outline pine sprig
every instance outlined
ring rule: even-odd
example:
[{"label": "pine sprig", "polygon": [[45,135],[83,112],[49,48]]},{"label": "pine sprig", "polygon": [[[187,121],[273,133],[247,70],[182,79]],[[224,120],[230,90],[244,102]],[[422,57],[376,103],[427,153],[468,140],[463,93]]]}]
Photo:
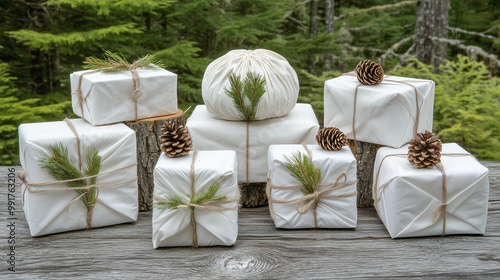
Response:
[{"label": "pine sprig", "polygon": [[83,68],[86,69],[96,70],[99,69],[103,72],[109,73],[140,68],[151,70],[157,70],[164,67],[163,63],[159,60],[155,59],[154,55],[148,54],[142,57],[131,63],[126,60],[122,53],[116,53],[106,50],[104,53],[104,59],[98,58],[94,56],[85,58]]},{"label": "pine sprig", "polygon": [[[83,172],[78,169],[68,156],[68,149],[61,143],[53,145],[49,145],[49,154],[44,154],[40,157],[39,162],[40,166],[48,171],[50,175],[59,181],[76,179],[84,177],[97,175],[100,171],[102,159],[95,148],[89,148],[87,152],[86,165],[83,169]],[[90,188],[88,191],[79,189],[74,190],[79,196],[85,194],[80,198],[87,209],[89,209],[93,207],[97,201],[97,188]],[[93,178],[80,180],[66,183],[68,187],[73,188],[83,187],[97,184],[97,177]]]},{"label": "pine sprig", "polygon": [[[202,204],[208,202],[214,201],[218,201],[226,199],[226,196],[216,195],[219,191],[220,187],[220,182],[218,181],[209,186],[209,187],[202,192],[194,196],[190,195],[186,195],[189,199],[191,204]],[[178,208],[178,206],[183,205],[187,205],[188,203],[184,197],[170,193],[167,193],[165,201],[161,201],[157,202],[158,209],[162,210],[167,209],[173,210]],[[194,208],[193,205],[189,207]]]},{"label": "pine sprig", "polygon": [[266,92],[265,88],[266,82],[262,75],[249,72],[242,82],[241,77],[234,74],[231,74],[229,78],[230,84],[230,89],[225,89],[227,95],[233,99],[233,104],[238,111],[240,116],[244,120],[255,120],[256,110],[259,103],[262,97]]},{"label": "pine sprig", "polygon": [[305,195],[309,194],[314,193],[321,180],[321,169],[316,167],[312,162],[312,160],[306,155],[300,152],[292,154],[292,157],[284,156],[287,161],[285,165],[290,171],[291,176],[301,183],[305,188],[301,188],[301,192]]}]

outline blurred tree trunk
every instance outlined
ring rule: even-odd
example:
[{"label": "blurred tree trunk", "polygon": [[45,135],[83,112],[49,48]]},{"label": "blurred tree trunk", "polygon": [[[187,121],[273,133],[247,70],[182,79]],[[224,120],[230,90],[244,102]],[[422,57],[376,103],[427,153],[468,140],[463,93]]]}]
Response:
[{"label": "blurred tree trunk", "polygon": [[[333,34],[334,32],[334,0],[325,0],[325,34]],[[332,69],[333,59],[331,54],[326,53],[324,56],[324,61],[323,70],[324,72],[333,70]]]},{"label": "blurred tree trunk", "polygon": [[[318,28],[317,19],[318,5],[318,1],[316,0],[312,0],[311,2],[310,9],[311,7],[310,16],[309,33],[309,37],[310,39],[314,38],[317,34]],[[310,53],[307,54],[308,60],[308,72],[314,75],[316,74],[315,68],[315,56],[314,56]]]},{"label": "blurred tree trunk", "polygon": [[415,45],[416,57],[422,62],[427,64],[431,64],[433,55],[433,43],[430,37],[434,35],[435,21],[435,0],[418,0],[417,5],[415,21]]},{"label": "blurred tree trunk", "polygon": [[[447,27],[448,29],[449,13],[449,4],[450,6],[449,0],[441,0],[437,2],[436,6],[435,21],[436,19],[435,27],[435,31],[434,35],[435,37],[447,39],[448,32]],[[447,42],[440,42],[435,44],[434,55],[433,60],[433,64],[435,71],[438,71],[439,66],[443,60],[447,58]]]}]

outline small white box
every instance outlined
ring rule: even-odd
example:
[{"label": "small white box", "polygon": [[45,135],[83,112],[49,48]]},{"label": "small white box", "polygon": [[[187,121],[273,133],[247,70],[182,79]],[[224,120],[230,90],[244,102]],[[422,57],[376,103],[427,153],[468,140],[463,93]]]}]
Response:
[{"label": "small white box", "polygon": [[[325,82],[324,93],[324,127],[336,127],[345,133],[348,138],[371,143],[397,148],[409,142],[414,136],[417,111],[416,89],[418,98],[419,118],[418,132],[432,131],[434,96],[435,83],[433,81],[392,76],[386,76],[380,85],[360,85],[355,96],[356,87],[360,84],[355,76],[344,75]],[[355,120],[355,138],[353,131],[353,115]]]},{"label": "small white box", "polygon": [[[71,120],[80,138],[82,160],[85,164],[87,149],[92,146],[97,150],[102,159],[97,185],[101,186],[98,193],[98,200],[92,211],[92,227],[99,227],[136,221],[138,213],[138,195],[136,153],[136,137],[134,131],[123,124],[96,127],[81,119]],[[36,192],[40,190],[53,190],[70,188],[64,183],[59,183],[38,187],[29,187],[35,191],[31,192],[23,185],[25,215],[32,236],[37,236],[86,228],[86,221],[87,209],[79,199],[72,203],[78,196],[74,190]],[[64,121],[54,122],[23,124],[19,126],[20,162],[26,174],[26,180],[30,183],[53,182],[57,180],[50,175],[48,171],[40,166],[39,159],[44,154],[49,154],[49,146],[61,143],[68,149],[68,156],[77,167],[78,157],[76,136]],[[66,214],[67,209],[71,217]],[[113,186],[106,185],[117,184]]]},{"label": "small white box", "polygon": [[[74,113],[94,125],[108,124],[127,121],[132,121],[136,120],[135,113],[135,103],[132,98],[134,90],[134,86],[131,71],[124,71],[109,73],[104,73],[100,72],[82,75],[81,92],[83,100],[82,107],[80,107],[77,94],[75,94],[78,86],[80,76],[85,73],[92,72],[91,71],[78,71],[70,75],[72,98],[72,104]],[[177,113],[177,75],[166,70],[160,68],[156,70],[136,69],[140,80],[140,88],[139,97],[137,101],[137,119],[173,114]]]},{"label": "small white box", "polygon": [[[225,199],[212,206],[228,208],[232,210],[218,210],[194,207],[197,241],[199,246],[215,246],[220,245],[229,246],[235,243],[238,233],[238,200],[238,195],[236,155],[234,151],[199,151],[194,164],[195,184],[195,195],[202,192],[215,182],[220,181],[220,188],[216,195],[225,196]],[[191,187],[190,170],[194,151],[181,157],[169,158],[162,153],[154,169],[154,190],[152,227],[153,231],[152,238],[154,248],[162,247],[193,246],[193,229],[191,225],[192,209],[185,207],[174,209],[159,209],[157,204],[158,198],[167,199],[169,194],[176,195],[183,198],[189,203],[191,199],[187,198],[191,193]]]},{"label": "small white box", "polygon": [[303,142],[310,144],[315,144],[315,136],[319,128],[318,121],[310,104],[296,104],[293,110],[287,115],[283,117],[249,122],[248,131],[248,167],[247,166],[247,121],[230,121],[217,119],[207,112],[206,106],[202,105],[197,106],[190,117],[187,121],[187,126],[191,135],[194,148],[201,150],[232,150],[236,151],[238,163],[238,183],[247,183],[246,173],[247,167],[248,169],[248,183],[262,182],[266,182],[267,174],[268,170],[266,158],[268,149],[271,144],[299,144]]},{"label": "small white box", "polygon": [[[443,235],[443,217],[434,222],[434,216],[443,202],[443,174],[435,167],[428,169],[420,169],[410,164],[406,155],[398,156],[387,156],[393,154],[406,154],[408,150],[408,145],[398,149],[380,148],[377,153],[374,169],[374,202],[379,216],[392,238],[428,236]],[[482,165],[472,156],[467,156],[468,152],[455,143],[443,144],[441,161],[446,177],[446,218],[445,235],[464,234],[484,234],[486,225],[489,192],[488,169]],[[449,155],[451,154],[467,154],[465,155]]]},{"label": "small white box", "polygon": [[[327,151],[316,145],[307,145],[312,154],[312,161],[315,166],[321,168],[321,181],[319,190],[323,189],[328,185],[334,184],[340,178],[338,184],[343,186],[323,193],[327,196],[348,195],[344,197],[319,197],[319,202],[316,210],[317,228],[355,228],[357,223],[356,186],[356,160],[349,148],[345,147],[338,151]],[[272,188],[268,183],[267,187],[273,201],[279,200],[292,202],[282,202],[270,203],[270,210],[274,215],[275,227],[280,228],[296,229],[303,228],[315,228],[314,213],[311,207],[305,214],[300,214],[297,209],[297,201],[304,196],[299,187],[286,189]],[[268,152],[269,179],[271,184],[285,187],[292,186],[300,186],[299,182],[291,176],[291,172],[286,166],[287,161],[285,156],[290,157],[298,151],[304,154],[308,154],[302,145],[271,145]],[[341,177],[344,172],[346,177]]]}]

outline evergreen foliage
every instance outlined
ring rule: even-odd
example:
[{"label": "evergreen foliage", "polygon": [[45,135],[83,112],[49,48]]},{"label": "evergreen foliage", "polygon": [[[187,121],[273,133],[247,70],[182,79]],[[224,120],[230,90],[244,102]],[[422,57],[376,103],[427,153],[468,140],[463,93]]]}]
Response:
[{"label": "evergreen foliage", "polygon": [[[226,196],[216,195],[219,191],[220,187],[220,181],[217,181],[209,186],[203,191],[198,194],[193,195],[186,195],[189,200],[188,202],[184,197],[175,194],[169,193],[166,194],[166,201],[158,201],[156,204],[159,210],[163,210],[168,209],[172,210],[176,209],[181,205],[187,205],[188,203],[200,205],[207,202],[218,201],[226,199]],[[191,210],[194,211],[194,206],[190,206]]]},{"label": "evergreen foliage", "polygon": [[320,183],[321,179],[321,169],[316,167],[308,156],[300,152],[296,152],[290,157],[284,156],[287,161],[285,166],[289,169],[291,176],[301,183],[304,187],[299,190],[305,195],[310,194],[315,192],[317,187]]},{"label": "evergreen foliage", "polygon": [[[86,163],[82,170],[71,161],[68,154],[68,149],[61,143],[53,145],[49,145],[49,154],[44,154],[39,160],[40,166],[48,171],[50,175],[59,181],[78,179],[84,177],[98,175],[101,167],[102,158],[94,147],[87,150],[85,163]],[[73,190],[76,192],[87,209],[92,209],[97,202],[98,188],[92,187],[87,190],[78,189]],[[95,185],[97,182],[97,177],[79,180],[66,183],[69,188],[78,188]]]},{"label": "evergreen foliage", "polygon": [[233,103],[240,115],[241,119],[250,121],[251,120],[256,120],[257,107],[262,97],[266,93],[265,86],[266,82],[262,75],[256,74],[249,72],[242,82],[241,77],[234,74],[231,74],[229,78],[230,84],[230,89],[225,89],[227,95],[233,99]]},{"label": "evergreen foliage", "polygon": [[500,160],[500,78],[492,77],[484,63],[472,60],[464,56],[458,56],[457,61],[450,61],[440,67],[440,74],[433,73],[433,68],[414,59],[409,60],[416,66],[407,66],[391,74],[417,78],[431,79],[436,82],[434,113],[434,120],[433,129],[437,136],[444,142],[456,142],[482,160]]},{"label": "evergreen foliage", "polygon": [[[74,117],[69,106],[70,94],[69,74],[81,69],[81,61],[86,57],[95,56],[107,49],[129,59],[151,54],[162,61],[168,70],[178,74],[178,92],[179,108],[202,104],[201,84],[204,71],[210,62],[233,49],[270,49],[284,56],[299,74],[300,88],[299,102],[311,103],[320,121],[323,122],[323,81],[352,70],[360,60],[367,59],[381,63],[385,70],[413,67],[416,63],[406,61],[412,54],[409,50],[413,43],[416,0],[349,0],[335,1],[334,34],[325,34],[325,1],[318,1],[317,36],[309,36],[310,1],[298,0],[182,0],[5,0],[0,2],[0,59],[8,64],[9,74],[1,73],[0,93],[2,98],[0,117],[11,116],[0,124],[2,131],[0,165],[17,164],[17,136],[12,128],[23,122],[61,120],[65,115]],[[492,57],[500,57],[500,10],[495,1],[467,0],[450,0],[449,26],[476,32],[468,34],[453,31],[448,33],[449,38],[461,40],[464,46],[477,46],[491,53],[491,57],[477,57],[473,49],[467,50],[448,44],[448,60],[459,62],[458,54],[468,55],[471,60],[482,60],[490,76],[482,76],[478,85],[474,79],[467,88],[480,87],[479,92],[465,91],[472,99],[485,100],[483,96],[477,96],[482,90],[486,96],[495,96],[496,77],[500,69]],[[491,147],[479,147],[471,149],[481,159],[500,159]],[[458,128],[450,123],[444,132],[436,130],[444,140],[457,139]],[[333,56],[333,71],[323,72],[324,53]],[[464,91],[456,87],[449,87],[457,92],[449,92],[450,96],[462,96]],[[452,74],[444,72],[437,78],[454,79]],[[317,75],[308,74],[310,59]],[[435,123],[440,124],[442,117],[436,109]],[[465,137],[469,139],[472,132],[463,128]],[[474,112],[482,113],[486,109],[475,106]],[[461,123],[470,126],[473,118]],[[495,138],[495,132],[491,132],[491,138]],[[491,82],[490,90],[486,85]]]}]

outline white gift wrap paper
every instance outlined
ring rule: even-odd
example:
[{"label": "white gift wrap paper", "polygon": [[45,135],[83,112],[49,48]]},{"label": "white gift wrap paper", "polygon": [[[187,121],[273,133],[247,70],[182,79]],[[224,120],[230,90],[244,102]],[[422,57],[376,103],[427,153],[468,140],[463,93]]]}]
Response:
[{"label": "white gift wrap paper", "polygon": [[[378,180],[376,192],[378,197],[375,203],[379,216],[392,238],[428,236],[441,235],[443,230],[443,219],[433,222],[435,212],[442,202],[442,173],[435,167],[428,169],[420,169],[410,164],[406,156],[390,156],[383,161]],[[486,225],[489,188],[488,169],[482,165],[473,156],[446,156],[447,153],[468,153],[457,144],[451,143],[443,145],[441,161],[446,175],[447,185],[446,230],[446,235],[461,234],[484,234]],[[377,153],[374,169],[374,183],[382,159],[389,154],[403,154],[408,152],[408,145],[398,149],[380,148]]]},{"label": "white gift wrap paper", "polygon": [[[72,105],[74,113],[94,125],[108,124],[126,121],[135,121],[135,104],[131,97],[134,91],[132,75],[130,71],[122,71],[110,73],[104,73],[100,72],[89,74],[85,74],[82,79],[81,89],[83,100],[83,116],[78,101],[78,97],[75,93],[78,87],[79,77],[84,73],[93,71],[91,70],[74,72],[70,75],[72,98]],[[137,105],[138,114],[136,118],[140,119],[177,113],[177,75],[166,70],[160,68],[156,70],[136,69],[140,79],[140,89]]]},{"label": "white gift wrap paper", "polygon": [[[324,150],[317,145],[308,145],[309,150],[311,151],[313,164],[317,167],[321,168],[322,174],[321,185],[333,184],[344,171],[347,175],[347,179],[346,183],[351,183],[356,181],[356,160],[350,150],[347,146],[338,151],[330,151]],[[347,197],[329,198],[320,198],[317,208],[317,216],[318,228],[355,228],[357,221],[357,214],[356,195]],[[288,186],[300,185],[300,183],[290,175],[290,171],[286,166],[287,162],[285,156],[291,157],[293,153],[300,152],[307,154],[302,145],[270,145],[268,155],[268,163],[271,183],[275,185]],[[315,228],[312,206],[305,214],[298,214],[296,207],[296,201],[285,203],[273,203],[272,206],[275,218],[274,220],[276,228],[286,228],[290,229],[309,228]],[[277,189],[273,188],[271,191],[271,196],[273,200],[292,200],[299,199],[305,195],[300,190],[300,188],[288,189]],[[352,184],[324,193],[327,195],[337,195],[351,193],[356,191],[356,184]],[[338,183],[344,183],[343,179]]]},{"label": "white gift wrap paper", "polygon": [[[356,103],[355,128],[356,140],[397,148],[407,143],[414,138],[414,132],[417,109],[414,88],[408,85],[391,81],[398,81],[408,83],[416,87],[418,94],[418,102],[420,113],[418,132],[432,131],[434,97],[435,83],[430,80],[417,79],[394,76],[385,76],[382,84],[370,86],[366,85],[359,86]],[[353,130],[354,99],[356,86],[360,84],[355,76],[344,75],[325,82],[324,93],[324,121],[325,127],[337,127],[346,134],[347,138],[354,139]]]},{"label": "white gift wrap paper", "polygon": [[[137,179],[136,155],[136,137],[134,131],[123,124],[96,127],[81,119],[71,120],[81,140],[82,165],[84,164],[88,147],[91,146],[95,147],[102,158],[101,174],[132,165],[122,170],[98,176],[97,184],[102,186],[115,183]],[[86,228],[86,221],[87,209],[79,199],[69,206],[69,214],[76,222],[67,216],[66,209],[69,203],[78,196],[75,191],[71,190],[36,193],[32,193],[27,190],[24,194],[24,210],[27,222],[32,236],[38,236]],[[39,166],[39,158],[44,154],[49,154],[49,145],[60,143],[67,147],[70,159],[77,165],[78,161],[76,137],[64,121],[26,124],[20,125],[19,130],[20,158],[22,167],[28,173],[26,178],[29,183],[51,182],[56,180],[46,170]],[[99,188],[98,201],[94,206],[92,218],[92,227],[99,227],[136,221],[138,213],[138,191],[137,180],[114,186]],[[50,186],[38,187],[31,187],[32,190],[64,189],[69,187],[65,184],[55,184]]]},{"label": "white gift wrap paper", "polygon": [[260,120],[277,117],[281,117],[289,113],[294,107],[297,101],[299,90],[299,84],[297,75],[295,71],[284,57],[272,51],[263,49],[249,50],[238,49],[240,50],[233,50],[212,62],[205,71],[202,83],[202,95],[208,111],[216,118],[226,120],[242,120],[234,105],[231,97],[227,96],[225,89],[231,89],[229,80],[230,74],[235,74],[244,79],[248,72],[260,74],[266,79],[266,92],[263,96],[257,108],[256,118]]},{"label": "white gift wrap paper", "polygon": [[[200,193],[224,175],[218,194],[225,196],[227,200],[234,199],[237,193],[236,156],[235,151],[199,151],[195,163],[195,193]],[[152,227],[153,231],[152,238],[154,248],[163,247],[192,246],[193,240],[191,224],[191,209],[185,208],[159,210],[155,204],[153,210]],[[195,208],[195,217],[197,225],[197,237],[199,246],[216,246],[220,245],[229,246],[235,243],[238,233],[238,209],[221,211],[209,209]],[[169,158],[162,153],[154,170],[154,196],[166,198],[167,193],[175,194],[184,197],[191,194],[190,170],[193,153],[192,151],[183,157]],[[220,206],[230,208],[239,202],[221,203]]]},{"label": "white gift wrap paper", "polygon": [[[285,117],[250,122],[249,127],[249,167],[248,165],[249,175],[248,182],[266,182],[268,169],[266,157],[268,149],[271,144],[299,144],[303,142],[307,144],[314,144],[319,125],[311,105],[307,104],[297,104],[293,110]],[[187,121],[187,125],[193,142],[194,149],[203,150],[233,150],[237,152],[238,168],[238,183],[246,183],[246,139],[247,135],[246,131],[247,121],[228,121],[216,119],[208,113],[206,106],[198,105],[195,109],[190,117]]]}]

